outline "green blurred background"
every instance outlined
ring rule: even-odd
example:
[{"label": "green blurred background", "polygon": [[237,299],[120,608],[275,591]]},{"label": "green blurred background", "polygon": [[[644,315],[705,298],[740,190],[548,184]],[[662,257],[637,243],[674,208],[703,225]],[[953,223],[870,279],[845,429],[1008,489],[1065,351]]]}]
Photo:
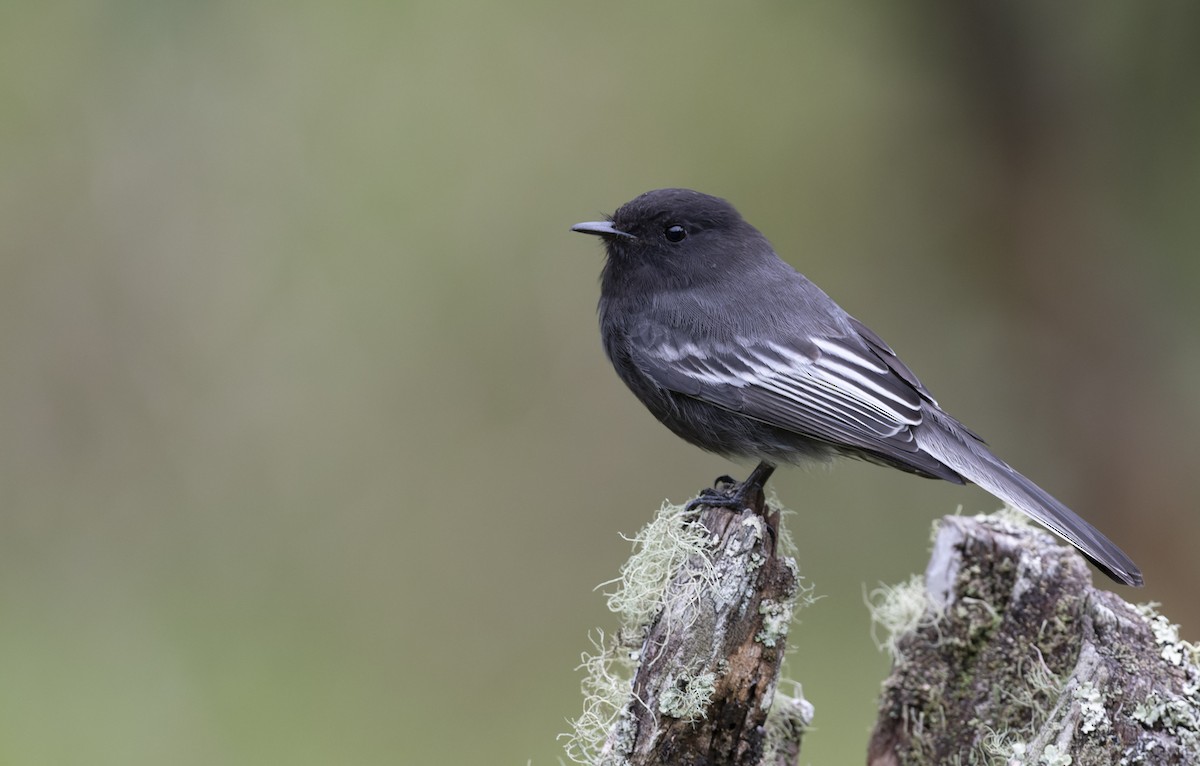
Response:
[{"label": "green blurred background", "polygon": [[[1200,632],[1196,450],[1200,309],[1200,4],[989,3],[701,3],[9,2],[0,6],[0,756],[2,764],[557,764],[566,720],[580,711],[576,664],[592,627],[613,627],[595,584],[612,578],[630,550],[618,533],[636,532],[665,496],[681,501],[720,473],[746,471],[677,441],[624,390],[602,356],[595,320],[600,244],[567,231],[650,188],[681,184],[730,198],[789,260],[895,345],[947,408],[987,437],[996,450],[1109,533],[1144,567],[1148,587],[1124,596],[1158,601],[1191,639]],[[773,484],[794,515],[802,571],[825,598],[800,616],[788,671],[818,710],[802,763],[860,763],[887,661],[873,648],[863,591],[923,569],[932,518],[997,507],[985,493],[846,462],[834,470],[782,471]]]}]

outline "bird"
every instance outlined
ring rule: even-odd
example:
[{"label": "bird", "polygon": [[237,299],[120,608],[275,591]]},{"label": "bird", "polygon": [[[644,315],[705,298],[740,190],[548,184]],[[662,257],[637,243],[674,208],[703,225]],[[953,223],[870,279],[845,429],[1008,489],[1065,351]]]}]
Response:
[{"label": "bird", "polygon": [[777,255],[771,243],[726,200],[689,189],[665,188],[643,193],[601,220],[577,223],[572,231],[601,237],[605,250],[598,311],[603,347],[619,377],[660,422],[688,443],[725,457],[758,459],[756,469],[729,496],[710,491],[702,503],[740,507],[751,493],[761,490],[778,464],[850,457],[957,484],[974,483],[1068,541],[1112,580],[1128,585],[1142,586],[1143,576],[1130,557],[1084,519],[993,454],[981,438],[942,409],[926,387],[880,336],[849,314],[816,285]]}]

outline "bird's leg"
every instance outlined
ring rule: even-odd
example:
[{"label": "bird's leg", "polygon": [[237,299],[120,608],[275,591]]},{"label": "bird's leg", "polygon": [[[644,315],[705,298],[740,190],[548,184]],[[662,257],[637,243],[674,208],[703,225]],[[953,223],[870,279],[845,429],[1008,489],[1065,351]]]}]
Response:
[{"label": "bird's leg", "polygon": [[[686,505],[688,512],[700,507],[719,507],[737,511],[750,507],[750,502],[756,494],[762,490],[775,469],[775,465],[765,461],[761,461],[746,480],[734,486],[731,494],[716,488],[706,489]],[[716,485],[734,482],[726,476],[717,478]]]},{"label": "bird's leg", "polygon": [[748,487],[759,490],[764,489],[766,483],[773,473],[776,467],[775,465],[766,461],[760,461],[745,482],[743,482],[743,487]]}]

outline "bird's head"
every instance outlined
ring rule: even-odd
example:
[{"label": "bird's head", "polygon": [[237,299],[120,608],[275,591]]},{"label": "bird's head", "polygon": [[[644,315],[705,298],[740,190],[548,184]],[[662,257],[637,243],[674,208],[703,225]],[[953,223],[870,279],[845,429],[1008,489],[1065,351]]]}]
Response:
[{"label": "bird's head", "polygon": [[620,207],[608,220],[579,223],[572,227],[573,231],[601,236],[608,255],[604,276],[605,286],[648,277],[664,288],[724,278],[739,268],[739,263],[754,258],[773,256],[770,246],[759,232],[746,222],[732,205],[723,199],[687,189],[671,188],[648,191]]}]

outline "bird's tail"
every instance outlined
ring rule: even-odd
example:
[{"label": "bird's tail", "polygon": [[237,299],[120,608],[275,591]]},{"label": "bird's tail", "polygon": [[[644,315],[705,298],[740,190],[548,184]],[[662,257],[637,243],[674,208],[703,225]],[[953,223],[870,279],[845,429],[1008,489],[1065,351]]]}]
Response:
[{"label": "bird's tail", "polygon": [[1126,585],[1142,586],[1143,579],[1140,571],[1128,556],[1100,532],[1060,502],[995,456],[963,426],[939,409],[926,407],[927,424],[917,430],[916,438],[922,448],[965,478],[1025,513],[1073,545],[1109,577]]}]

